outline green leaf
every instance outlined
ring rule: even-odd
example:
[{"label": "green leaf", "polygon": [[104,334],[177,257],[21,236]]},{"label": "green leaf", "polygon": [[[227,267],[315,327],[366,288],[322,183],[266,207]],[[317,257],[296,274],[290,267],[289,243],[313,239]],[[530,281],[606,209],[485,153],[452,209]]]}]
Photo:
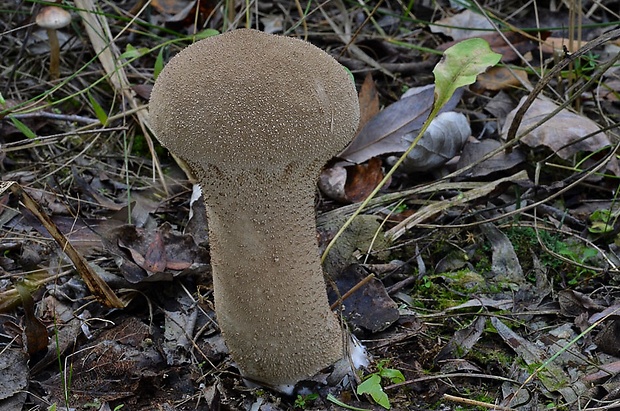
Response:
[{"label": "green leaf", "polygon": [[194,36],[194,40],[196,41],[201,40],[205,38],[220,34],[221,33],[217,30],[213,29],[207,29],[202,31],[195,34]]},{"label": "green leaf", "polygon": [[34,139],[37,137],[36,133],[25,124],[18,119],[12,116],[9,116],[10,119],[14,126],[23,134],[28,138],[30,139]]},{"label": "green leaf", "polygon": [[598,256],[598,250],[595,249],[590,247],[588,247],[583,250],[582,258],[582,262],[584,262],[589,259]]},{"label": "green leaf", "polygon": [[136,48],[129,44],[126,47],[126,51],[119,56],[119,59],[126,59],[128,60],[137,58],[142,56],[146,54],[150,51],[148,48],[144,47],[136,49]]},{"label": "green leaf", "polygon": [[613,225],[608,224],[610,223],[600,221],[596,221],[592,223],[592,224],[588,229],[589,232],[595,234],[603,234],[612,232],[614,229]]},{"label": "green leaf", "polygon": [[100,121],[102,125],[106,125],[108,120],[108,116],[104,109],[102,107],[98,102],[91,94],[91,92],[87,93],[89,101],[98,120]]},{"label": "green leaf", "polygon": [[433,110],[438,110],[446,104],[457,88],[474,83],[478,74],[483,73],[488,67],[496,65],[501,59],[501,54],[496,53],[491,50],[489,45],[485,40],[478,38],[471,38],[458,43],[452,46],[445,51],[441,61],[436,66],[433,71],[435,78],[435,101]]},{"label": "green leaf", "polygon": [[612,220],[613,216],[610,210],[604,209],[602,210],[597,210],[592,213],[589,217],[590,221],[595,222],[599,222],[610,223]]},{"label": "green leaf", "polygon": [[163,52],[163,47],[160,49],[155,62],[154,67],[154,75],[153,73],[154,80],[156,80],[163,69],[164,65]]},{"label": "green leaf", "polygon": [[1,105],[5,105],[6,103],[6,102],[1,92],[0,93],[0,103]]},{"label": "green leaf", "polygon": [[391,383],[395,384],[400,383],[405,381],[405,378],[401,371],[400,371],[396,369],[388,368],[384,368],[379,373],[381,377],[389,379]]},{"label": "green leaf", "polygon": [[360,384],[357,388],[357,394],[360,395],[364,394],[368,394],[372,397],[375,402],[384,408],[389,409],[391,408],[387,394],[383,390],[381,383],[381,378],[377,373],[371,375],[371,376]]}]

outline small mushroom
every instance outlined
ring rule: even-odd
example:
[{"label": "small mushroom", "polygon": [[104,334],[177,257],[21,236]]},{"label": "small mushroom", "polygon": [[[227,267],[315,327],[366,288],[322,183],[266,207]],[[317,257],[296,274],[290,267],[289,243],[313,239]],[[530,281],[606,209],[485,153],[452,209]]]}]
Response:
[{"label": "small mushroom", "polygon": [[323,165],[350,141],[358,126],[359,108],[355,86],[346,70],[325,52],[307,42],[248,29],[240,29],[200,41],[184,49],[167,64],[154,85],[150,101],[150,120],[152,129],[162,144],[189,164],[198,177],[203,190],[207,212],[216,309],[218,321],[233,359],[246,379],[286,392],[298,382],[313,376],[324,368],[348,358],[350,339],[329,307],[317,243],[314,204],[317,177]]},{"label": "small mushroom", "polygon": [[54,6],[46,6],[41,9],[37,15],[35,20],[36,24],[42,28],[46,29],[50,44],[50,76],[51,80],[57,80],[60,76],[60,71],[59,67],[60,59],[60,47],[57,35],[56,30],[63,28],[70,24],[71,20],[71,16],[69,12],[62,8]]}]

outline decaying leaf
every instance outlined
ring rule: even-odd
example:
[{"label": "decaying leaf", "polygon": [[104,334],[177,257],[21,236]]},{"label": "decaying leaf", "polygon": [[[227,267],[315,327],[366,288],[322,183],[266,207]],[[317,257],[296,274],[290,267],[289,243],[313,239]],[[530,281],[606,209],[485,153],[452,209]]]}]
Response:
[{"label": "decaying leaf", "polygon": [[375,83],[371,73],[369,72],[366,76],[360,90],[359,94],[360,116],[359,128],[358,131],[362,129],[367,122],[380,112],[379,94]]},{"label": "decaying leaf", "polygon": [[[382,283],[378,279],[373,278],[349,296],[343,303],[342,311],[349,324],[357,328],[361,328],[374,333],[384,330],[399,319],[398,306],[388,295]],[[353,264],[336,275],[333,279],[338,289],[338,294],[332,289],[327,290],[330,304],[334,303],[339,297],[353,288],[369,274],[360,264]]]},{"label": "decaying leaf", "polygon": [[559,53],[564,54],[564,46],[571,53],[576,51],[587,43],[587,41],[581,41],[573,40],[572,42],[567,38],[551,37],[547,37],[541,45],[541,49],[543,52],[548,54]]},{"label": "decaying leaf", "polygon": [[343,203],[351,203],[364,200],[375,188],[382,180],[384,176],[382,166],[382,161],[376,157],[369,160],[367,164],[354,165],[350,166],[336,166],[323,170],[319,179],[319,186],[323,193],[330,198]]},{"label": "decaying leaf", "polygon": [[[559,157],[565,160],[569,159],[576,154],[584,152],[595,152],[611,145],[609,138],[603,132],[599,132],[600,128],[595,122],[584,116],[572,112],[567,109],[562,109],[558,113],[530,132],[522,137],[521,142],[532,148],[544,146],[556,153]],[[516,134],[521,134],[532,127],[548,115],[557,109],[558,105],[551,101],[538,97],[526,112]],[[523,104],[527,97],[521,99],[519,106],[509,114],[502,130],[502,136],[507,136],[509,128],[519,107]]]},{"label": "decaying leaf", "polygon": [[493,29],[493,25],[484,15],[475,12],[469,9],[465,10],[457,14],[438,20],[430,26],[430,30],[434,33],[441,33],[452,38],[453,40],[457,41],[469,38],[482,36],[487,34]]},{"label": "decaying leaf", "polygon": [[[525,161],[525,155],[519,150],[512,150],[509,154],[502,150],[490,158],[478,164],[464,174],[465,177],[484,177],[496,172],[506,171],[509,170]],[[470,165],[480,160],[486,155],[502,146],[499,141],[491,139],[485,139],[480,141],[476,140],[470,140],[463,148],[457,167],[460,169]]]},{"label": "decaying leaf", "polygon": [[[472,132],[468,121],[464,114],[453,112],[444,112],[438,116],[432,121],[427,130],[414,148],[406,158],[401,167],[402,170],[408,172],[431,170],[441,166],[454,157],[460,152],[465,142]],[[412,134],[407,134],[402,137],[406,149],[417,136]]]},{"label": "decaying leaf", "polygon": [[[380,223],[377,216],[369,215],[359,215],[344,231],[335,245],[330,251],[324,263],[324,268],[326,273],[333,277],[350,265],[358,262],[356,256],[361,254],[363,255],[373,251],[377,252],[384,250],[388,247],[389,243],[383,234]],[[340,228],[347,219],[342,216],[335,217],[323,223],[322,227],[327,237],[333,236]]]},{"label": "decaying leaf", "polygon": [[485,90],[496,91],[518,87],[523,83],[528,81],[526,70],[518,70],[516,69],[510,70],[506,67],[496,67],[498,66],[489,68],[486,72],[479,75],[475,87],[478,90]]},{"label": "decaying leaf", "polygon": [[[403,137],[408,134],[416,135],[430,114],[434,99],[434,86],[431,85],[412,90],[402,96],[401,100],[387,107],[368,122],[344,151],[340,153],[339,157],[351,162],[358,164],[374,157],[390,153],[404,152],[408,147],[403,141]],[[455,108],[462,94],[463,89],[456,91],[440,112],[450,111]]]},{"label": "decaying leaf", "polygon": [[521,171],[513,175],[489,183],[481,184],[477,187],[464,192],[460,195],[453,198],[443,200],[429,204],[421,208],[401,222],[387,231],[386,235],[393,241],[400,237],[410,228],[443,211],[471,201],[478,198],[488,195],[494,191],[501,188],[505,184],[509,182],[529,181],[528,175],[525,171]]},{"label": "decaying leaf", "polygon": [[495,280],[520,286],[526,283],[524,274],[513,246],[509,238],[500,230],[494,225],[490,223],[484,223],[480,225],[481,231],[491,245],[492,249],[492,259],[491,274]]},{"label": "decaying leaf", "polygon": [[[158,386],[166,377],[165,373],[160,371],[163,361],[161,353],[156,345],[148,342],[154,339],[149,326],[134,316],[117,321],[119,323],[101,332],[87,345],[82,347],[72,358],[71,400],[82,404],[123,399],[130,395],[137,395],[147,387]],[[65,392],[60,373],[56,373],[43,383],[50,388],[49,393],[53,401],[63,401]]]},{"label": "decaying leaf", "polygon": [[480,316],[468,326],[456,332],[453,337],[441,350],[434,359],[435,362],[440,362],[448,359],[461,358],[465,357],[478,341],[483,333],[486,322],[486,318],[484,316]]},{"label": "decaying leaf", "polygon": [[107,239],[106,246],[107,251],[117,256],[117,263],[125,279],[131,283],[162,281],[170,281],[173,277],[191,270],[204,270],[209,262],[208,253],[203,247],[198,246],[190,235],[183,235],[173,230],[171,226],[166,223],[156,230],[139,229],[130,225],[122,226],[105,233]]},{"label": "decaying leaf", "polygon": [[180,22],[185,25],[193,25],[197,14],[200,18],[200,21],[207,16],[213,13],[216,2],[209,0],[201,0],[197,1],[191,0],[153,0],[151,4],[154,9],[164,16],[164,21],[170,23]]},{"label": "decaying leaf", "polygon": [[184,293],[179,293],[173,306],[173,309],[164,309],[165,316],[164,339],[162,343],[162,349],[165,355],[167,364],[180,364],[189,362],[187,354],[192,348],[190,337],[193,333],[198,315],[199,309],[194,300]]}]

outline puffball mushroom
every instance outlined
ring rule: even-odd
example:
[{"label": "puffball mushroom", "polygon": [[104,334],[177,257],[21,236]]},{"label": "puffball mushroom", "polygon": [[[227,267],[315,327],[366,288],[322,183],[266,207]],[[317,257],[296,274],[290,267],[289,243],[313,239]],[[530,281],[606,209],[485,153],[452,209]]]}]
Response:
[{"label": "puffball mushroom", "polygon": [[350,338],[329,308],[317,244],[314,205],[316,183],[321,167],[350,141],[358,126],[359,108],[356,89],[347,71],[328,54],[307,42],[248,29],[241,29],[202,40],[184,49],[166,65],[154,85],[150,101],[150,121],[152,129],[162,144],[189,164],[199,179],[206,203],[217,319],[232,356],[244,378],[288,393],[298,381],[309,378],[325,368],[347,358]]},{"label": "puffball mushroom", "polygon": [[62,8],[54,6],[46,6],[40,10],[35,19],[36,24],[42,28],[46,29],[50,44],[50,76],[51,80],[57,80],[60,75],[59,65],[60,61],[60,47],[57,35],[56,30],[63,28],[70,24],[71,20],[71,14]]}]

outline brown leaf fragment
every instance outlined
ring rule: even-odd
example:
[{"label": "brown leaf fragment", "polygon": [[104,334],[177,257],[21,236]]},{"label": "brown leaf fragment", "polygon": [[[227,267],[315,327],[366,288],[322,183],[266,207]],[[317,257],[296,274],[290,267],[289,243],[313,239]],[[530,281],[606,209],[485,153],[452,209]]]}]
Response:
[{"label": "brown leaf fragment", "polygon": [[607,379],[613,375],[620,374],[620,361],[615,361],[613,362],[599,365],[600,371],[590,374],[584,377],[583,380],[587,382],[594,383],[601,382],[601,380]]},{"label": "brown leaf fragment", "polygon": [[380,111],[379,95],[372,75],[369,71],[365,78],[359,93],[360,115],[360,120],[358,128],[358,131],[362,129],[365,124]]},{"label": "brown leaf fragment", "polygon": [[[549,392],[559,392],[569,404],[576,401],[579,395],[585,388],[582,384],[577,384],[577,381],[572,381],[567,376],[564,366],[563,361],[545,361],[554,354],[544,349],[537,344],[531,342],[519,335],[496,317],[491,317],[491,322],[504,342],[518,355],[523,362],[530,366],[536,367],[536,377]],[[540,365],[544,363],[544,367]]]},{"label": "brown leaf fragment", "polygon": [[469,9],[465,9],[464,11],[441,19],[436,21],[430,26],[430,30],[434,33],[441,33],[452,38],[453,40],[458,41],[473,37],[482,36],[489,34],[488,30],[493,29],[493,25],[484,15],[475,12]]},{"label": "brown leaf fragment", "polygon": [[31,292],[25,284],[18,281],[15,286],[20,296],[24,310],[24,331],[26,350],[30,356],[47,348],[48,342],[48,334],[45,325],[35,316],[34,301]]},{"label": "brown leaf fragment", "polygon": [[[562,109],[543,123],[523,136],[521,142],[532,148],[543,146],[556,153],[562,159],[566,160],[581,152],[596,152],[612,144],[606,134],[600,131],[598,124],[586,117],[572,112],[567,109]],[[556,103],[542,98],[537,98],[525,113],[517,131],[518,136],[533,127],[559,107]],[[511,125],[518,110],[526,102],[527,96],[521,99],[519,106],[508,115],[502,133],[505,138],[508,134],[508,130]]]},{"label": "brown leaf fragment", "polygon": [[[192,26],[197,23],[201,27],[204,19],[213,14],[217,3],[212,0],[153,0],[151,4],[159,13],[165,16],[164,20],[169,23],[179,23],[183,26]],[[195,21],[197,16],[199,21]]]},{"label": "brown leaf fragment", "polygon": [[152,84],[137,84],[132,86],[132,90],[140,97],[146,101],[148,101],[149,100],[152,89]]},{"label": "brown leaf fragment", "polygon": [[[163,358],[156,345],[146,341],[155,339],[148,326],[135,317],[116,320],[117,325],[100,333],[86,346],[74,354],[71,385],[73,401],[81,403],[93,403],[96,398],[100,401],[110,401],[154,394],[145,391],[144,387],[154,388],[163,386],[166,375],[161,369]],[[60,375],[57,373],[43,383],[51,388],[51,397],[57,401],[62,399],[64,394],[63,386],[60,380]]]},{"label": "brown leaf fragment", "polygon": [[560,53],[564,54],[564,48],[565,46],[569,53],[573,53],[585,45],[588,41],[582,41],[580,42],[576,40],[571,41],[567,38],[553,37],[547,37],[541,45],[540,47],[543,53],[547,54]]},{"label": "brown leaf fragment", "polygon": [[[341,203],[352,203],[363,201],[375,188],[382,180],[384,176],[381,159],[375,157],[369,160],[367,164],[346,166],[336,165],[322,170],[319,180],[319,187],[326,196]],[[385,184],[385,188],[389,186],[391,180]]]},{"label": "brown leaf fragment", "polygon": [[191,235],[183,235],[173,230],[169,224],[164,224],[156,230],[141,229],[131,225],[122,226],[105,233],[107,251],[119,257],[116,261],[125,279],[133,284],[145,281],[167,281],[187,270],[195,270],[202,271],[209,261],[208,254],[204,248],[197,245]]},{"label": "brown leaf fragment", "polygon": [[145,260],[143,267],[148,271],[155,272],[161,272],[166,269],[167,261],[164,242],[161,234],[158,230],[154,235],[153,241],[149,244],[146,252],[144,260]]},{"label": "brown leaf fragment", "polygon": [[440,351],[435,358],[434,361],[436,363],[450,359],[465,357],[479,340],[483,333],[486,322],[486,318],[484,316],[480,316],[468,326],[460,330],[456,331],[453,337]]},{"label": "brown leaf fragment", "polygon": [[[612,318],[620,318],[620,303],[615,305],[611,306],[604,309],[600,312],[593,315],[589,318],[589,323],[593,324],[595,322],[607,317]],[[601,305],[594,305],[593,308],[599,308]]]},{"label": "brown leaf fragment", "polygon": [[524,70],[515,70],[517,69],[510,70],[506,67],[498,66],[489,68],[486,72],[478,75],[476,83],[471,87],[478,92],[481,92],[486,90],[497,91],[504,89],[509,89],[518,87],[523,83],[528,81],[527,74]]},{"label": "brown leaf fragment", "polygon": [[495,281],[508,282],[521,286],[527,282],[513,246],[509,238],[500,230],[494,225],[490,223],[485,223],[480,225],[481,232],[487,239],[491,245],[492,249],[492,262],[491,273]]},{"label": "brown leaf fragment", "polygon": [[369,160],[367,164],[363,165],[357,165],[346,167],[347,173],[347,179],[344,190],[345,190],[345,198],[350,202],[357,202],[365,200],[368,195],[373,191],[382,180],[384,176],[382,168],[382,161],[377,156]]}]

